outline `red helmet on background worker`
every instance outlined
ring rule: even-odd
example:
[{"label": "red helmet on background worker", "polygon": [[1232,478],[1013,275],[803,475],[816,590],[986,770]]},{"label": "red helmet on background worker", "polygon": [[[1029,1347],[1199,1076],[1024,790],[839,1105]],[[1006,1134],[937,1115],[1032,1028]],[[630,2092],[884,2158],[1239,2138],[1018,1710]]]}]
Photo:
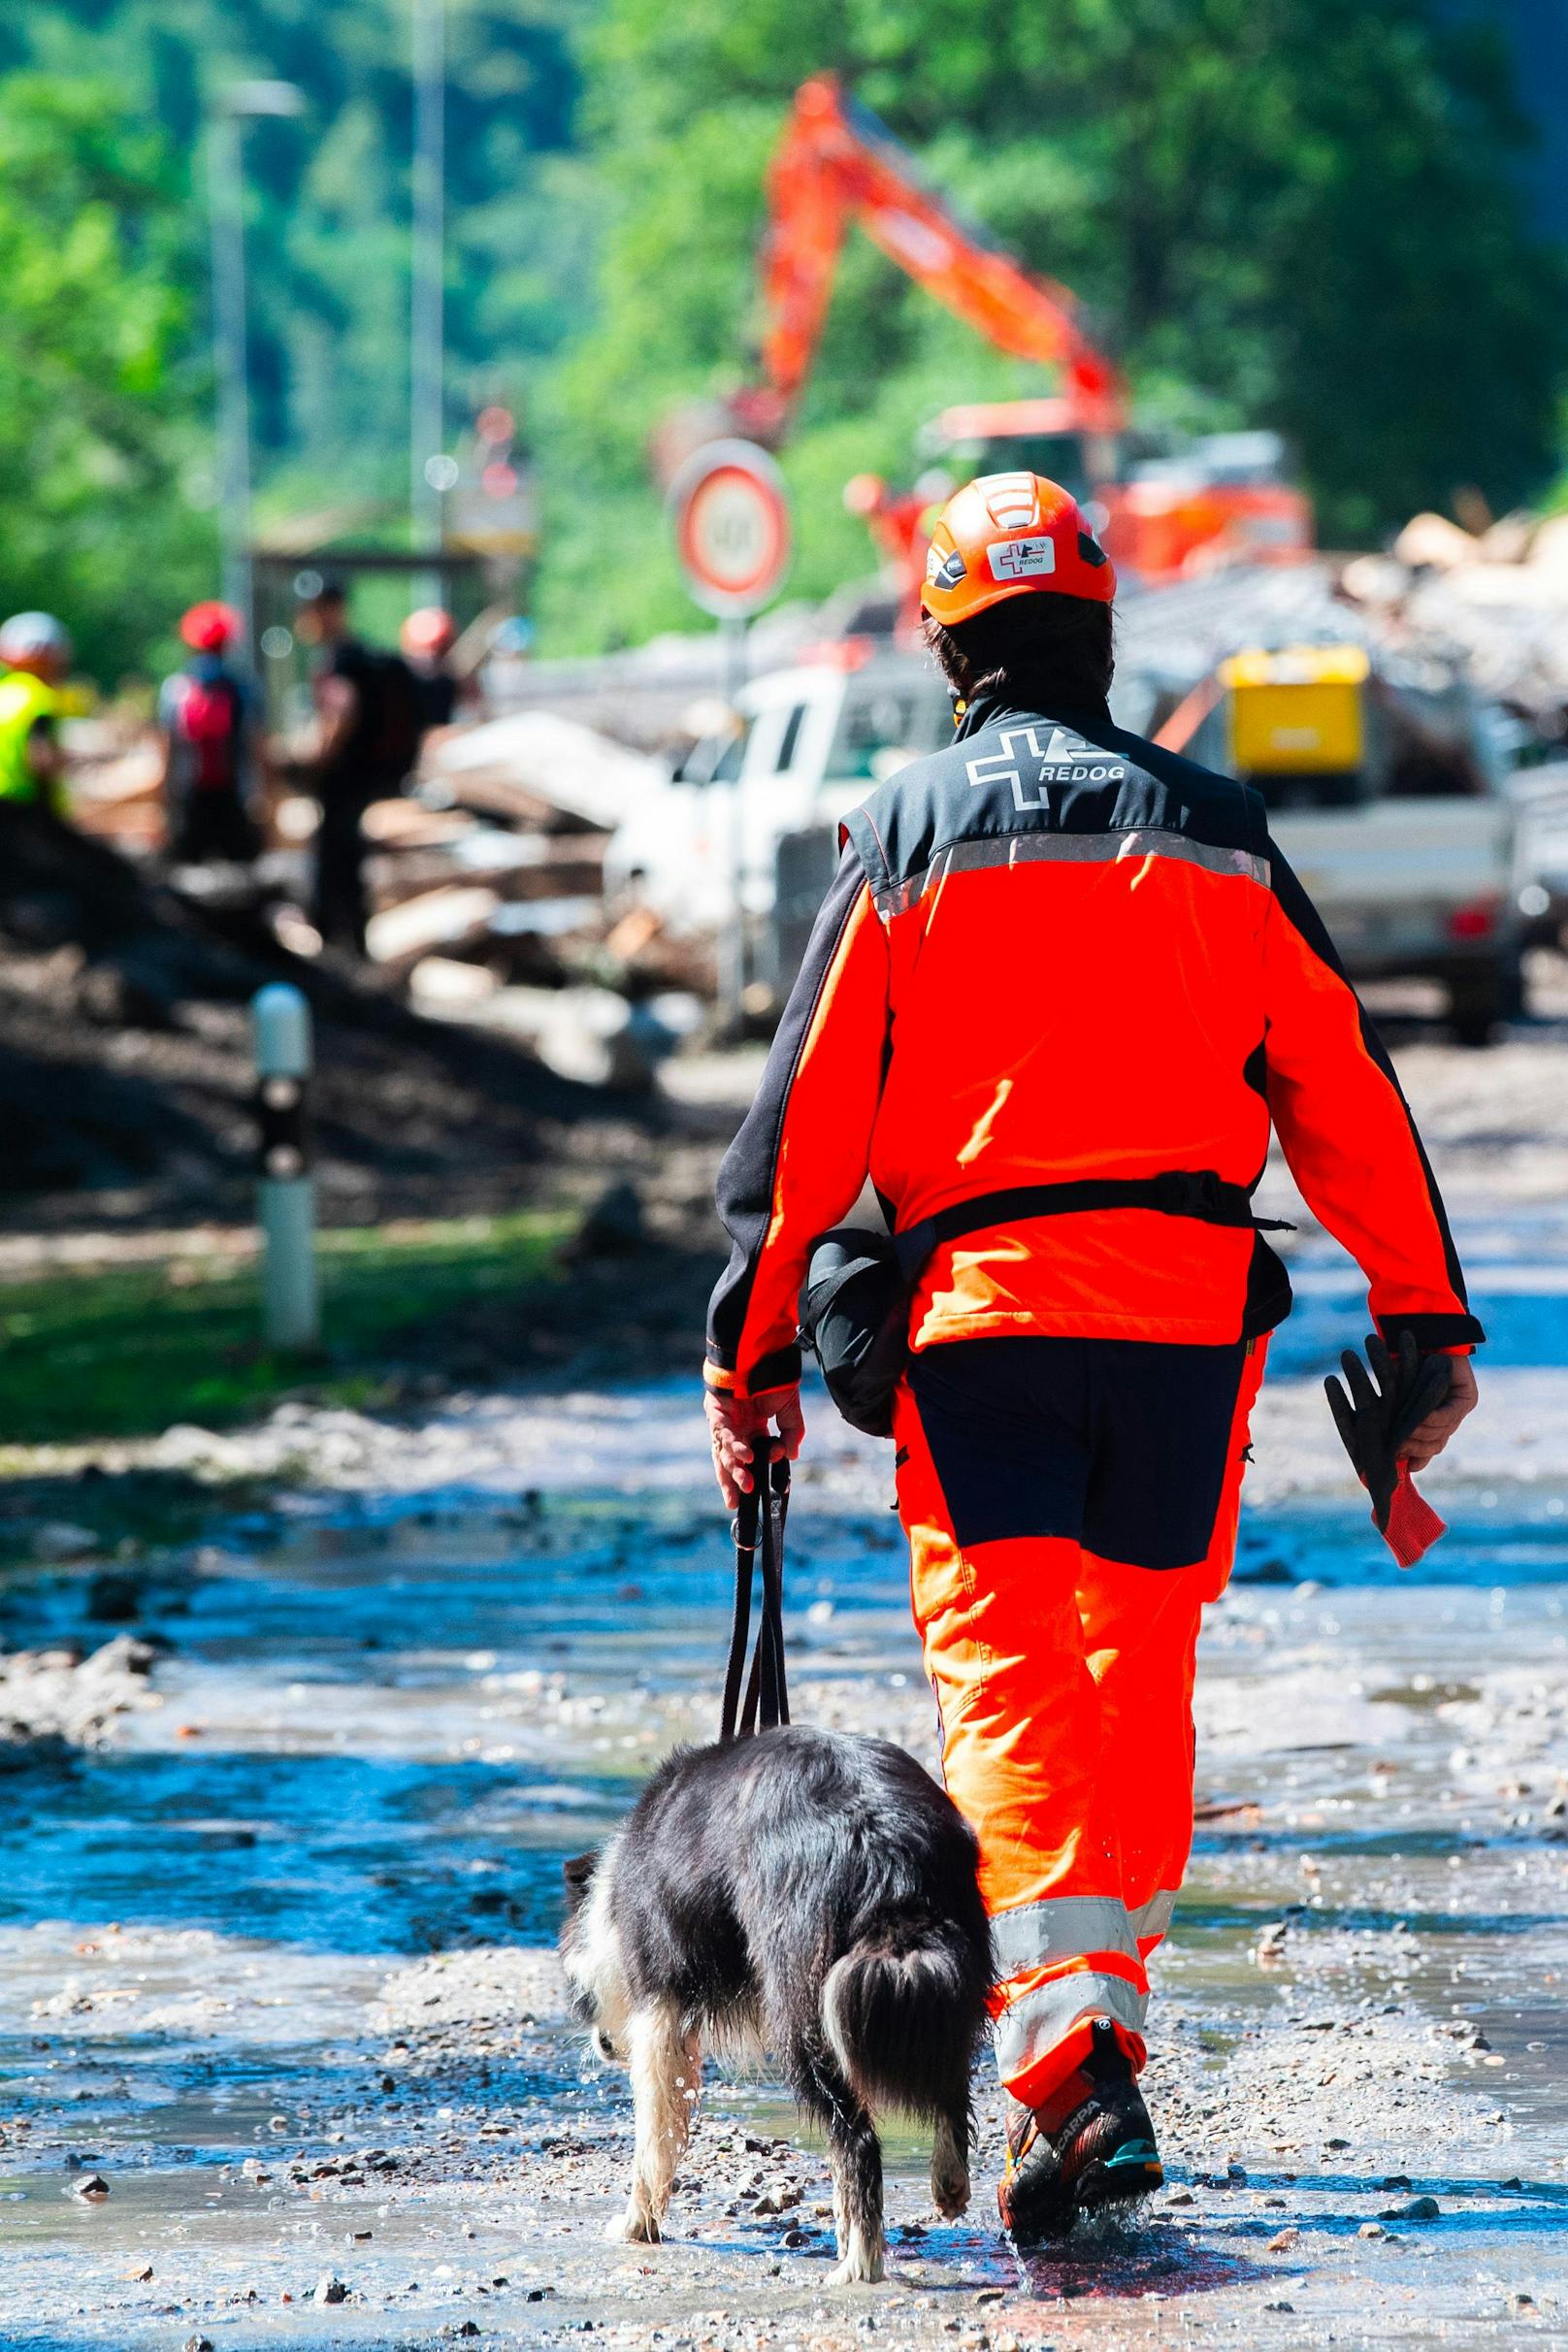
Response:
[{"label": "red helmet on background worker", "polygon": [[1109,604],[1117,590],[1114,567],[1091,530],[1075,499],[1062,487],[1030,472],[982,475],[955,493],[943,508],[932,532],[922,597],[923,611],[946,626],[955,627],[1004,599],[1040,591]]},{"label": "red helmet on background worker", "polygon": [[193,604],[182,616],[179,626],[179,633],[183,642],[193,650],[205,652],[219,652],[234,641],[241,633],[241,616],[231,607],[217,600],[206,600]]},{"label": "red helmet on background worker", "polygon": [[441,607],[420,607],[411,612],[404,622],[400,631],[400,644],[405,654],[411,657],[440,658],[449,651],[458,634],[452,616]]}]

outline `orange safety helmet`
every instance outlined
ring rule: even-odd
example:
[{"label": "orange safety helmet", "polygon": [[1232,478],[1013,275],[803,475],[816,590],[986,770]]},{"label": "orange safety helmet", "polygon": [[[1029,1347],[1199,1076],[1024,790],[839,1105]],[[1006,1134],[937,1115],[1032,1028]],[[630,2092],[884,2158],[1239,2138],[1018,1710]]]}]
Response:
[{"label": "orange safety helmet", "polygon": [[419,607],[409,613],[400,629],[400,643],[405,654],[413,657],[440,658],[450,649],[458,634],[452,616],[441,607]]},{"label": "orange safety helmet", "polygon": [[953,627],[1004,599],[1034,592],[1049,592],[1110,604],[1117,590],[1114,566],[1093,534],[1076,501],[1060,485],[1027,471],[981,475],[951,496],[936,522],[928,554],[922,606],[927,615]]},{"label": "orange safety helmet", "polygon": [[241,627],[240,617],[233,608],[218,601],[207,600],[196,604],[184,613],[180,623],[179,633],[183,642],[195,651],[218,652],[239,636]]}]

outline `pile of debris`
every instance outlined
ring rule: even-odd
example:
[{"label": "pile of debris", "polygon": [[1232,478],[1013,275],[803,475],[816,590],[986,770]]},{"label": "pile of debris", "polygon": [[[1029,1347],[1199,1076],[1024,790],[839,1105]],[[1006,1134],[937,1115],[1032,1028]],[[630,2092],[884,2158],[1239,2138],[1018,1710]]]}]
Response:
[{"label": "pile of debris", "polygon": [[[669,762],[553,710],[532,707],[439,735],[407,796],[375,803],[367,812],[370,957],[380,974],[428,1017],[504,1030],[568,1076],[591,1084],[647,1084],[659,1061],[699,1025],[716,987],[712,941],[671,934],[652,908],[605,891],[605,848],[622,820],[668,780]],[[285,763],[269,796],[274,842],[253,867],[180,868],[171,878],[188,904],[231,924],[247,910],[265,919],[285,948],[310,956],[317,944],[305,920],[316,813],[308,773]],[[74,828],[147,869],[165,844],[157,742],[144,724],[113,711],[71,724]]]},{"label": "pile of debris", "polygon": [[1420,513],[1399,534],[1388,554],[1355,557],[1343,568],[1342,589],[1390,640],[1450,655],[1478,690],[1520,716],[1546,743],[1568,737],[1568,514],[1541,517],[1520,511],[1472,533],[1435,513]]},{"label": "pile of debris", "polygon": [[[541,710],[566,715],[597,734],[665,761],[690,748],[692,704],[731,695],[735,654],[721,631],[700,630],[664,633],[641,644],[604,655],[529,661],[512,666],[492,659],[485,672],[485,692],[492,708],[511,712]],[[752,623],[747,632],[744,668],[751,677],[793,666],[826,643],[863,633],[869,582],[847,585],[820,604],[796,600],[780,604]]]},{"label": "pile of debris", "polygon": [[[338,1221],[512,1208],[527,1192],[529,1167],[570,1150],[563,1123],[625,1121],[628,1105],[567,1083],[506,1038],[431,1024],[382,979],[336,963],[290,956],[254,908],[196,905],[110,849],[14,802],[0,803],[0,1123],[6,1135],[0,1192],[30,1225],[80,1222],[88,1192],[96,1223],[249,1215],[254,1141],[248,999],[262,984],[286,977],[310,998],[317,1039],[316,1168],[326,1212]],[[595,1157],[607,1153],[607,1127],[598,1125]]]},{"label": "pile of debris", "polygon": [[656,914],[634,899],[620,905],[605,890],[604,854],[612,833],[668,773],[661,762],[555,712],[532,708],[451,734],[439,742],[409,799],[378,803],[367,813],[366,828],[376,847],[369,872],[375,905],[368,942],[376,964],[407,984],[414,1002],[431,1015],[503,1029],[529,1041],[559,1070],[589,1082],[633,1081],[699,1023],[715,982],[710,944],[671,935]]}]

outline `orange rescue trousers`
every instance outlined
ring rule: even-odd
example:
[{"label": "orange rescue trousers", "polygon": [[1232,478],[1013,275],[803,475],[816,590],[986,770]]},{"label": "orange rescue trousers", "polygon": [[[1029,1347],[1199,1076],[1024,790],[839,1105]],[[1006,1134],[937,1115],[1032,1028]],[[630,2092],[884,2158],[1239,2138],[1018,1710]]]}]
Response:
[{"label": "orange rescue trousers", "polygon": [[982,1891],[992,1919],[1000,1976],[993,2001],[1000,2075],[1014,2098],[1037,2106],[1087,2055],[1092,2018],[1109,2014],[1134,2065],[1143,2065],[1148,1958],[1166,1930],[1187,1865],[1192,1833],[1194,1653],[1203,1606],[1222,1592],[1232,1565],[1251,1409],[1262,1375],[1266,1341],[1216,1348],[1026,1336],[952,1343],[918,1353],[896,1404],[898,1510],[912,1548],[912,1605],[940,1715],[945,1784],[980,1841]]}]

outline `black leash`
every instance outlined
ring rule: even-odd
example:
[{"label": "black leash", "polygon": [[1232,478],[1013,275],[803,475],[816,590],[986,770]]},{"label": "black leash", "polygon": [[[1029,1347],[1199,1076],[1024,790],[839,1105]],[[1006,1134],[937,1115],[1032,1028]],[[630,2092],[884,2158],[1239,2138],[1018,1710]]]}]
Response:
[{"label": "black leash", "polygon": [[[781,1459],[769,1465],[757,1465],[752,1489],[741,1496],[734,1529],[736,1548],[735,1592],[721,1721],[721,1742],[777,1727],[790,1721],[782,1626],[783,1540],[790,1486],[789,1460]],[[761,1616],[756,1645],[747,1673],[754,1573],[760,1564],[762,1579]]]},{"label": "black leash", "polygon": [[774,1728],[789,1721],[782,1617],[783,1580],[783,1535],[789,1496],[790,1474],[787,1458],[769,1465],[768,1487],[762,1516],[760,1555],[763,1586],[762,1619],[739,1727],[744,1734]]}]

